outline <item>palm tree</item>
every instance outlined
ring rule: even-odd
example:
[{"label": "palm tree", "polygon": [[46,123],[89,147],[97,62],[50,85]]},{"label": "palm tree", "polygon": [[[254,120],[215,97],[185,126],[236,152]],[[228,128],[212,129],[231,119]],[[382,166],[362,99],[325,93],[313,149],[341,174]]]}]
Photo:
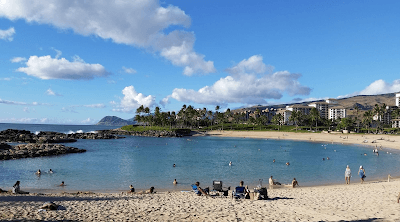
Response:
[{"label": "palm tree", "polygon": [[372,122],[372,118],[374,114],[371,110],[369,110],[365,112],[363,116],[363,120],[362,121],[364,125],[365,125],[368,130],[368,133],[370,133],[369,128],[370,123]]},{"label": "palm tree", "polygon": [[359,108],[356,103],[354,106],[354,108],[356,111],[356,115],[355,120],[357,124],[357,129],[358,127],[357,131],[358,133],[359,129],[359,121],[360,123],[359,118]]},{"label": "palm tree", "polygon": [[313,107],[310,112],[310,117],[312,121],[315,121],[316,127],[316,132],[317,130],[317,125],[319,118],[320,120],[320,115],[318,110],[314,107]]},{"label": "palm tree", "polygon": [[272,118],[272,122],[276,124],[277,126],[278,124],[278,130],[280,130],[280,127],[283,122],[284,118],[284,116],[280,113],[279,113]]},{"label": "palm tree", "polygon": [[298,125],[298,124],[301,119],[303,115],[301,111],[293,111],[290,117],[289,116],[289,121],[295,122],[294,123],[296,126],[296,131],[297,133]]}]

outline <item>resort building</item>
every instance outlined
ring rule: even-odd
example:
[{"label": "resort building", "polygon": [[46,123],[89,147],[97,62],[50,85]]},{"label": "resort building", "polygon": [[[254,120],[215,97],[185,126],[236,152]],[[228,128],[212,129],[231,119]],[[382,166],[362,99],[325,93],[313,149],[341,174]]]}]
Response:
[{"label": "resort building", "polygon": [[396,93],[396,98],[395,96],[396,102],[397,103],[395,103],[397,107],[400,107],[400,92],[398,93]]},{"label": "resort building", "polygon": [[343,107],[338,106],[336,107],[329,108],[329,114],[328,119],[333,119],[333,120],[344,118],[346,117],[346,109]]},{"label": "resort building", "polygon": [[314,107],[319,111],[321,119],[322,118],[328,119],[329,109],[328,111],[329,105],[327,102],[315,102],[310,104],[309,105],[309,106]]}]

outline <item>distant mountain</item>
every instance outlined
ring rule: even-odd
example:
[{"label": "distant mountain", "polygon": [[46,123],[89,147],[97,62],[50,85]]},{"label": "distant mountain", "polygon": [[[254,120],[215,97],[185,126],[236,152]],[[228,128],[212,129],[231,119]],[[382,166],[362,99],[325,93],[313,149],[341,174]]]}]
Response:
[{"label": "distant mountain", "polygon": [[103,118],[95,125],[117,126],[131,125],[136,124],[136,123],[137,122],[133,121],[133,118],[126,120],[123,119],[115,116],[107,116]]}]

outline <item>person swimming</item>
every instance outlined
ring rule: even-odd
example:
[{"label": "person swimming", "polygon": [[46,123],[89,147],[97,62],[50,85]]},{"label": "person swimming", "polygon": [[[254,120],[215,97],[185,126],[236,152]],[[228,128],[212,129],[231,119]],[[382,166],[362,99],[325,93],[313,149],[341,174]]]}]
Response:
[{"label": "person swimming", "polygon": [[229,164],[229,166],[232,166],[232,161],[230,161]]},{"label": "person swimming", "polygon": [[66,186],[63,180],[62,183],[58,186]]},{"label": "person swimming", "polygon": [[38,171],[37,170],[35,174],[40,175],[41,175],[41,170],[39,168]]},{"label": "person swimming", "polygon": [[177,180],[175,178],[173,182],[174,185],[178,184]]},{"label": "person swimming", "polygon": [[288,162],[286,162],[286,165],[289,166],[291,164]]},{"label": "person swimming", "polygon": [[49,173],[53,173],[52,169],[49,169]]},{"label": "person swimming", "polygon": [[273,163],[275,163],[275,159],[273,159]]},{"label": "person swimming", "polygon": [[173,167],[176,167],[176,164],[173,164]]}]

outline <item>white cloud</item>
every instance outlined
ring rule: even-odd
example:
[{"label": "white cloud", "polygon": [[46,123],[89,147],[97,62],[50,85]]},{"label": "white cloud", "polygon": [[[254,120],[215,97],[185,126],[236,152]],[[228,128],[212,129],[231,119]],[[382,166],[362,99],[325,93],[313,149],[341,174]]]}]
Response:
[{"label": "white cloud", "polygon": [[15,57],[11,59],[11,62],[14,63],[19,63],[27,60],[25,59],[27,58],[21,57]]},{"label": "white cloud", "polygon": [[42,103],[34,102],[30,103],[22,102],[14,101],[4,100],[0,98],[0,104],[13,105],[18,105],[39,106],[39,105],[50,106],[50,104],[46,103]]},{"label": "white cloud", "polygon": [[46,92],[47,95],[54,96],[62,96],[62,95],[53,91],[53,90],[49,88]]},{"label": "white cloud", "polygon": [[[130,113],[135,112],[138,107],[142,105],[145,107],[151,107],[155,105],[155,97],[151,95],[146,96],[141,93],[137,93],[133,86],[126,86],[122,91],[123,95],[125,96],[121,99],[121,103],[116,106],[118,107],[113,109],[113,111]],[[109,103],[116,103],[113,101]]]},{"label": "white cloud", "polygon": [[341,95],[336,98],[338,99],[351,97],[359,95],[374,95],[392,93],[400,92],[400,79],[395,80],[391,83],[389,83],[381,79],[380,79],[373,82],[364,89],[363,90],[344,95]]},{"label": "white cloud", "polygon": [[169,100],[171,96],[168,96],[164,98],[159,102],[161,106],[162,105],[164,107],[168,104],[170,103]]},{"label": "white cloud", "polygon": [[29,123],[36,124],[53,123],[58,123],[54,121],[47,118],[40,118],[42,119],[36,118],[2,118],[4,119],[0,119],[0,122],[13,123]]},{"label": "white cloud", "polygon": [[[13,41],[13,36],[15,33],[15,29],[12,27],[10,27],[10,28],[6,30],[1,30],[0,28],[0,39],[9,41]],[[1,8],[3,8],[4,11],[4,8],[3,7],[0,7]],[[1,9],[0,9],[0,11],[3,10]],[[0,14],[1,16],[1,13]]]},{"label": "white cloud", "polygon": [[61,110],[63,112],[77,113],[79,113],[72,108],[74,107],[68,107],[70,108],[66,107],[62,107]]},{"label": "white cloud", "polygon": [[109,75],[109,74],[102,65],[98,64],[90,64],[80,61],[74,61],[70,62],[64,58],[59,59],[53,58],[52,59],[49,55],[40,57],[36,56],[31,56],[26,63],[26,67],[21,67],[17,69],[17,71],[25,73],[28,75],[34,76],[41,79],[67,79],[71,80],[86,79],[92,79],[95,77],[101,77]]},{"label": "white cloud", "polygon": [[1,81],[9,81],[13,78],[7,77],[3,78],[0,78]]},{"label": "white cloud", "polygon": [[283,93],[287,93],[291,96],[298,95],[309,95],[311,90],[309,87],[301,85],[298,80],[301,76],[301,74],[297,74],[286,71],[280,71],[270,74],[268,73],[273,71],[271,67],[266,65],[262,62],[262,57],[257,55],[242,61],[235,66],[226,70],[232,75],[229,75],[216,81],[212,86],[206,86],[196,91],[192,89],[175,88],[172,93],[163,100],[162,104],[165,104],[169,98],[172,98],[182,102],[193,102],[201,104],[216,105],[225,105],[229,103],[260,104],[267,104],[266,99],[281,99]]},{"label": "white cloud", "polygon": [[83,105],[84,107],[93,108],[105,108],[105,105],[103,104],[90,104],[88,105]]},{"label": "white cloud", "polygon": [[137,71],[131,68],[127,68],[123,66],[122,68],[124,72],[129,74],[133,74],[137,73]]},{"label": "white cloud", "polygon": [[[0,7],[0,17],[4,17],[12,20],[20,19],[24,19],[28,22],[35,22],[41,24],[48,24],[61,29],[71,29],[76,33],[86,36],[94,35],[104,39],[110,39],[116,43],[130,45],[151,50],[159,53],[175,65],[184,67],[184,74],[189,75],[196,73],[205,73],[216,72],[212,61],[205,61],[204,56],[195,52],[193,47],[195,39],[194,33],[182,30],[181,27],[188,28],[191,23],[191,19],[184,11],[177,7],[170,5],[166,7],[162,7],[158,0],[134,1],[110,1],[106,0],[92,1],[37,0],[23,1],[25,0],[14,0],[12,1],[2,1],[2,7]],[[177,28],[173,27],[171,32],[166,33],[165,30],[173,26],[177,26]]]},{"label": "white cloud", "polygon": [[96,122],[96,121],[90,118],[88,118],[86,119],[81,121],[82,124],[95,124]]},{"label": "white cloud", "polygon": [[358,93],[360,95],[369,95],[384,94],[388,93],[399,92],[400,90],[400,79],[395,80],[391,83],[389,83],[381,79],[375,81],[365,88],[365,89]]}]

